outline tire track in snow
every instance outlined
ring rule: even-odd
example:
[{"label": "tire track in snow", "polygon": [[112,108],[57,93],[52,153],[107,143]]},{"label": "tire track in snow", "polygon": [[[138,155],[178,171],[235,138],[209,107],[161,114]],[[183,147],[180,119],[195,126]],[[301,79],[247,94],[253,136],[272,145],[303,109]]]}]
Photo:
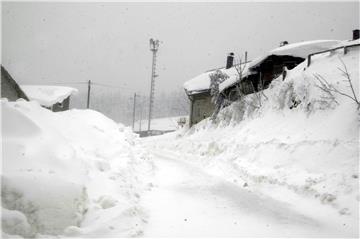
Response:
[{"label": "tire track in snow", "polygon": [[328,230],[324,230],[319,222],[296,211],[289,205],[258,193],[251,192],[223,179],[209,175],[199,168],[172,156],[165,155],[160,151],[151,151],[156,170],[154,181],[156,187],[143,197],[144,205],[148,209],[149,223],[145,229],[144,236],[272,236],[287,236],[334,235]]}]

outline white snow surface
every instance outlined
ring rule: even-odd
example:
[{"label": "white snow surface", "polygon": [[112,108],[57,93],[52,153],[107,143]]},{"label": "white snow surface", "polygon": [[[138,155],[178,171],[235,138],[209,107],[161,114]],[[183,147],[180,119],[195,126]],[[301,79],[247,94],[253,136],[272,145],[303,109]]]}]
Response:
[{"label": "white snow surface", "polygon": [[114,236],[131,237],[141,234],[146,214],[140,207],[140,195],[146,187],[142,185],[141,175],[145,175],[151,166],[147,161],[147,157],[137,145],[138,137],[127,128],[114,122],[98,112],[90,110],[73,110],[55,113],[43,108],[36,101],[28,102],[22,100],[15,102],[9,102],[2,100],[1,104],[2,112],[2,237],[9,237],[17,236],[26,237],[50,237],[55,236],[66,237],[110,237]]},{"label": "white snow surface", "polygon": [[334,46],[334,48],[338,47],[347,46],[353,45],[360,44],[360,39],[356,39],[358,40],[348,40],[342,41]]},{"label": "white snow surface", "polygon": [[314,40],[312,41],[307,41],[295,43],[288,44],[281,47],[276,48],[270,51],[266,54],[262,56],[255,59],[250,63],[249,68],[251,68],[257,65],[266,59],[268,56],[273,55],[279,55],[277,56],[285,55],[306,58],[309,54],[326,50],[330,49],[341,43],[341,41],[337,40]]},{"label": "white snow surface", "polygon": [[37,85],[20,85],[21,89],[23,90],[30,100],[33,100],[39,102],[42,106],[49,107],[57,103],[62,103],[64,99],[65,99],[71,95],[76,93],[79,91],[76,89],[71,87],[59,86]]},{"label": "white snow surface", "polygon": [[[145,229],[145,236],[156,237],[190,236],[283,237],[359,237],[359,111],[355,102],[348,97],[335,93],[332,98],[325,92],[318,88],[319,84],[313,74],[319,74],[342,93],[352,95],[348,80],[339,69],[344,70],[343,61],[351,77],[355,93],[359,99],[359,48],[351,48],[345,56],[342,50],[315,56],[309,68],[305,62],[288,72],[284,82],[280,76],[265,91],[260,106],[259,95],[250,95],[222,110],[214,123],[206,119],[188,130],[184,129],[170,134],[142,139],[145,145],[152,154],[157,172],[154,180],[156,186],[153,191],[145,195],[145,200],[150,216],[149,223]],[[298,102],[295,108],[293,102]]]}]

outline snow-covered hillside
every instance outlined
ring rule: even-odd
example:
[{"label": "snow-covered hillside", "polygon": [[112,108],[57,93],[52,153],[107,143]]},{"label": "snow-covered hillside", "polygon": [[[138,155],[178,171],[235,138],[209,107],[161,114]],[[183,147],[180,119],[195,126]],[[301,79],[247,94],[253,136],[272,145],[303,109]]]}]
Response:
[{"label": "snow-covered hillside", "polygon": [[141,234],[146,215],[140,207],[140,195],[148,187],[141,178],[151,169],[151,165],[142,149],[137,146],[137,137],[129,129],[117,124],[96,111],[88,110],[76,110],[54,113],[41,107],[38,103],[21,101],[15,102],[1,101],[2,113],[2,236],[18,235],[28,237],[49,235],[95,237],[122,236],[129,237]]},{"label": "snow-covered hillside", "polygon": [[[290,232],[283,228],[277,228],[274,220],[269,223],[274,225],[272,230],[266,227],[263,231],[232,230],[230,234],[234,236],[327,236],[358,236],[359,229],[359,111],[357,103],[350,98],[354,96],[344,71],[349,73],[355,95],[359,100],[359,47],[353,47],[345,55],[342,49],[334,52],[313,56],[309,68],[306,61],[287,73],[285,80],[280,77],[272,82],[269,88],[262,93],[249,95],[222,110],[214,123],[204,120],[190,129],[144,140],[149,148],[158,154],[167,155],[200,168],[208,173],[246,190],[251,194],[261,194],[291,207],[293,211],[304,216],[303,229],[297,228]],[[284,227],[297,223],[290,214],[283,219]],[[307,230],[305,224],[309,224],[317,228],[316,232]],[[284,211],[278,211],[279,216]],[[258,210],[268,210],[263,208]]]}]

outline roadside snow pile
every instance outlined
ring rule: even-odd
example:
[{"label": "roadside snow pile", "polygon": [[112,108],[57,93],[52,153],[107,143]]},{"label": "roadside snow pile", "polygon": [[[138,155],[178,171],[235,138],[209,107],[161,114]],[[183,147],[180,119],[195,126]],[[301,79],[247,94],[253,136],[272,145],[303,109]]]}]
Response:
[{"label": "roadside snow pile", "polygon": [[[209,172],[223,177],[252,191],[259,191],[284,202],[294,204],[294,207],[306,213],[322,219],[321,223],[328,224],[344,236],[358,236],[359,230],[359,133],[359,111],[357,103],[353,99],[355,94],[359,100],[359,47],[352,47],[345,56],[342,50],[313,56],[311,64],[308,68],[305,62],[288,72],[284,82],[281,76],[272,82],[269,88],[262,93],[249,95],[221,111],[215,123],[205,120],[190,129],[160,137],[158,147],[176,151],[191,162],[199,164]],[[346,72],[349,74],[354,92],[350,87]],[[297,202],[294,198],[300,198]]]},{"label": "roadside snow pile", "polygon": [[23,101],[9,102],[1,100],[2,114],[2,141],[3,145],[2,178],[2,237],[8,237],[15,235],[26,237],[37,237],[45,235],[80,236],[87,236],[104,237],[109,235],[130,236],[141,234],[141,226],[146,215],[142,211],[139,205],[141,192],[145,189],[137,175],[139,171],[145,174],[149,166],[146,156],[136,145],[137,138],[131,131],[116,123],[97,112],[89,110],[73,110],[55,113],[43,108],[36,102],[27,102]]}]

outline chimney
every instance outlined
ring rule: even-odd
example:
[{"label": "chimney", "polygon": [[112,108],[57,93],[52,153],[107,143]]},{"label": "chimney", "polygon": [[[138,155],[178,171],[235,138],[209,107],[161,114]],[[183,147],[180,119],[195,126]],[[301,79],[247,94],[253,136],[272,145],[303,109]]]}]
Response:
[{"label": "chimney", "polygon": [[288,44],[288,41],[284,41],[280,42],[280,47],[281,47]]},{"label": "chimney", "polygon": [[354,31],[353,29],[353,39],[351,40],[355,40],[359,39],[359,29],[355,29]]},{"label": "chimney", "polygon": [[233,65],[234,55],[235,54],[231,52],[231,53],[228,54],[226,64],[226,69],[228,69],[232,67]]}]

